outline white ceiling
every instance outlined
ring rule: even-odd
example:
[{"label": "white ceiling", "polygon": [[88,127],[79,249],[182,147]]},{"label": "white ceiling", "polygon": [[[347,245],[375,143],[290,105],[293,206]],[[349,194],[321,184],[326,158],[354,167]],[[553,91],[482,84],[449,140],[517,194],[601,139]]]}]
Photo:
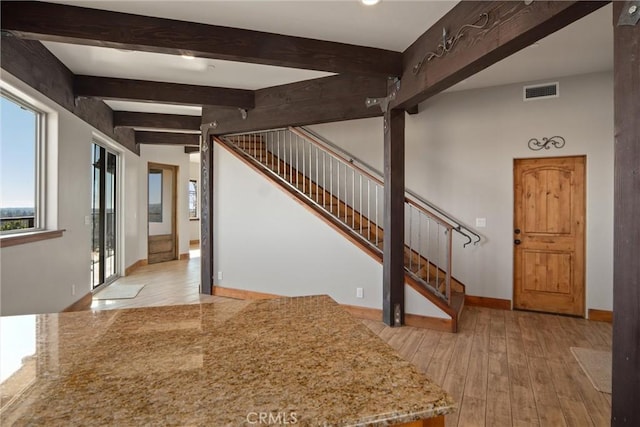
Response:
[{"label": "white ceiling", "polygon": [[486,69],[450,89],[451,90],[463,90],[501,85],[520,82],[529,82],[587,73],[613,70],[613,46],[612,5],[610,4],[595,12],[552,34],[541,40],[536,44],[524,49]]},{"label": "white ceiling", "polygon": [[104,77],[136,79],[197,85],[235,88],[252,90],[331,75],[331,73],[246,63],[199,58],[187,59],[177,55],[127,51],[110,48],[76,45],[51,42],[42,43],[70,69],[76,74],[94,75]]},{"label": "white ceiling", "polygon": [[125,1],[75,0],[54,2],[150,16],[269,32],[402,51],[455,5],[458,1],[394,0],[383,0],[376,6],[365,6],[358,0],[292,0],[286,1],[264,0],[243,0],[221,1],[216,0],[184,1],[177,0],[171,1]]},{"label": "white ceiling", "polygon": [[[385,0],[373,7],[364,6],[358,0],[290,1],[252,0],[210,1],[59,1],[67,4],[226,26],[251,29],[403,51],[421,34],[454,6],[456,2],[446,1],[427,1]],[[54,43],[45,43],[47,47],[75,73],[101,76],[250,89],[254,89],[325,76],[329,73],[197,58],[186,59],[179,56]],[[540,80],[612,69],[613,59],[612,5],[609,5],[540,41],[538,47],[529,47],[479,73],[450,90],[461,90],[519,82]],[[116,110],[199,115],[200,107],[187,107],[119,101],[108,101],[109,106]]]},{"label": "white ceiling", "polygon": [[145,112],[150,113],[173,114],[181,115],[200,116],[202,115],[202,107],[200,106],[179,105],[138,102],[113,100],[107,100],[106,103],[115,111]]}]

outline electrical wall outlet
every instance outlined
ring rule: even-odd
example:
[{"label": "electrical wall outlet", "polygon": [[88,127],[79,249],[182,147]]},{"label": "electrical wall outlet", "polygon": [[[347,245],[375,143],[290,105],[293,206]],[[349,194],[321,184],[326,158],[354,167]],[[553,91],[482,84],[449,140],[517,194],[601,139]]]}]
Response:
[{"label": "electrical wall outlet", "polygon": [[356,297],[359,298],[363,298],[363,288],[359,287],[357,288],[356,289]]},{"label": "electrical wall outlet", "polygon": [[219,280],[223,280],[223,272],[221,271],[219,271],[217,275],[217,279]]}]

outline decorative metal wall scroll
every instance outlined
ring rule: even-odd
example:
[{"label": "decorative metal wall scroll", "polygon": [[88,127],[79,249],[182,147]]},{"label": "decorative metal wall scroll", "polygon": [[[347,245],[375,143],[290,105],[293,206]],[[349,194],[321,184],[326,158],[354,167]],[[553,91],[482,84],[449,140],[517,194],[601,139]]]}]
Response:
[{"label": "decorative metal wall scroll", "polygon": [[550,149],[552,146],[559,149],[564,147],[566,141],[563,137],[559,136],[554,136],[549,138],[544,137],[541,141],[535,138],[530,139],[528,142],[528,146],[530,150],[538,151],[544,149]]},{"label": "decorative metal wall scroll", "polygon": [[468,29],[483,29],[487,27],[489,21],[489,17],[488,13],[482,13],[477,21],[472,24],[463,25],[454,36],[450,36],[450,35],[446,28],[443,28],[442,41],[433,52],[428,52],[413,68],[413,74],[418,74],[425,63],[435,58],[440,58],[451,51],[459,40],[464,36],[464,32]]}]

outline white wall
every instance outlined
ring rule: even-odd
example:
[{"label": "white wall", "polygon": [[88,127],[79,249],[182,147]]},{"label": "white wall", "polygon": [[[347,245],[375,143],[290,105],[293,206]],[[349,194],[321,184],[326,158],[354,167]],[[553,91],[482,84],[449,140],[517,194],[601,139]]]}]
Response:
[{"label": "white wall", "polygon": [[[0,314],[7,315],[60,311],[90,291],[90,264],[91,238],[90,225],[85,224],[85,217],[91,214],[91,178],[90,173],[92,140],[96,138],[120,152],[120,164],[126,182],[136,180],[138,159],[136,155],[125,150],[84,122],[6,72],[2,71],[2,80],[29,97],[36,107],[46,110],[53,122],[49,129],[49,153],[52,157],[47,182],[49,203],[48,227],[65,230],[62,237],[0,249]],[[130,220],[136,213],[126,212],[122,226],[125,237],[119,248],[120,252],[119,264],[125,263],[137,254],[137,230],[131,226]],[[119,203],[126,210],[137,197],[137,188],[121,185]],[[71,294],[73,285],[76,289],[75,295]]]},{"label": "white wall", "polygon": [[[199,155],[193,155],[196,153],[192,153],[190,156],[190,175],[189,180],[197,180],[197,188],[198,194],[197,199],[199,204],[201,199],[200,192],[201,187],[200,184],[200,165],[199,161],[200,159]],[[193,241],[200,240],[200,219],[189,219],[189,238]],[[198,204],[198,210],[200,207]]]},{"label": "white wall", "polygon": [[[223,148],[215,146],[215,198],[214,229],[217,237],[214,250],[215,284],[220,286],[288,296],[322,294],[328,294],[339,303],[381,309],[382,305],[382,265],[348,240],[264,177],[244,164]],[[417,293],[407,290],[407,312],[436,317],[449,317]],[[363,287],[364,299],[356,298],[357,287]],[[217,271],[223,272],[223,280],[217,280]]]},{"label": "white wall", "polygon": [[148,234],[147,219],[148,184],[147,171],[149,162],[177,166],[177,223],[179,254],[189,254],[189,235],[188,202],[189,160],[189,155],[184,153],[184,148],[180,146],[141,145],[138,173],[139,187],[138,212],[143,213],[138,217],[139,239],[139,259],[147,259]]},{"label": "white wall", "polygon": [[139,201],[142,196],[139,191],[139,168],[146,167],[140,161],[139,156],[126,149],[121,157],[125,163],[120,167],[124,174],[124,184],[119,187],[124,190],[120,212],[123,219],[122,229],[124,230],[125,249],[123,264],[120,273],[124,275],[125,269],[134,264],[141,258],[139,252],[139,238],[140,230],[138,226],[139,217],[147,218],[147,210],[139,211]]},{"label": "white wall", "polygon": [[[406,117],[406,186],[453,214],[469,225],[475,225],[475,218],[487,218],[487,227],[478,229],[484,239],[481,246],[462,249],[460,239],[454,247],[454,275],[467,284],[467,294],[512,300],[513,268],[513,159],[518,158],[587,155],[587,248],[586,284],[588,308],[612,310],[613,250],[613,77],[611,72],[560,78],[560,98],[522,102],[522,84],[440,94],[420,105],[420,114]],[[383,163],[382,118],[312,126],[313,130],[381,171]],[[527,140],[549,136],[562,135],[567,141],[565,148],[535,152],[527,149]]]}]

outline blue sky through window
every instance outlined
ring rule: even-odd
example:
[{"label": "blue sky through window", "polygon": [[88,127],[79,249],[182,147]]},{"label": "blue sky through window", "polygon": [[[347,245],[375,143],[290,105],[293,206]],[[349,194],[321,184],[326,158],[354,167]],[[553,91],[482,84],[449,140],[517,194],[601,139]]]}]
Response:
[{"label": "blue sky through window", "polygon": [[33,208],[35,204],[35,161],[36,113],[25,109],[4,97],[0,97],[0,207],[4,208],[11,207],[28,207]]}]

